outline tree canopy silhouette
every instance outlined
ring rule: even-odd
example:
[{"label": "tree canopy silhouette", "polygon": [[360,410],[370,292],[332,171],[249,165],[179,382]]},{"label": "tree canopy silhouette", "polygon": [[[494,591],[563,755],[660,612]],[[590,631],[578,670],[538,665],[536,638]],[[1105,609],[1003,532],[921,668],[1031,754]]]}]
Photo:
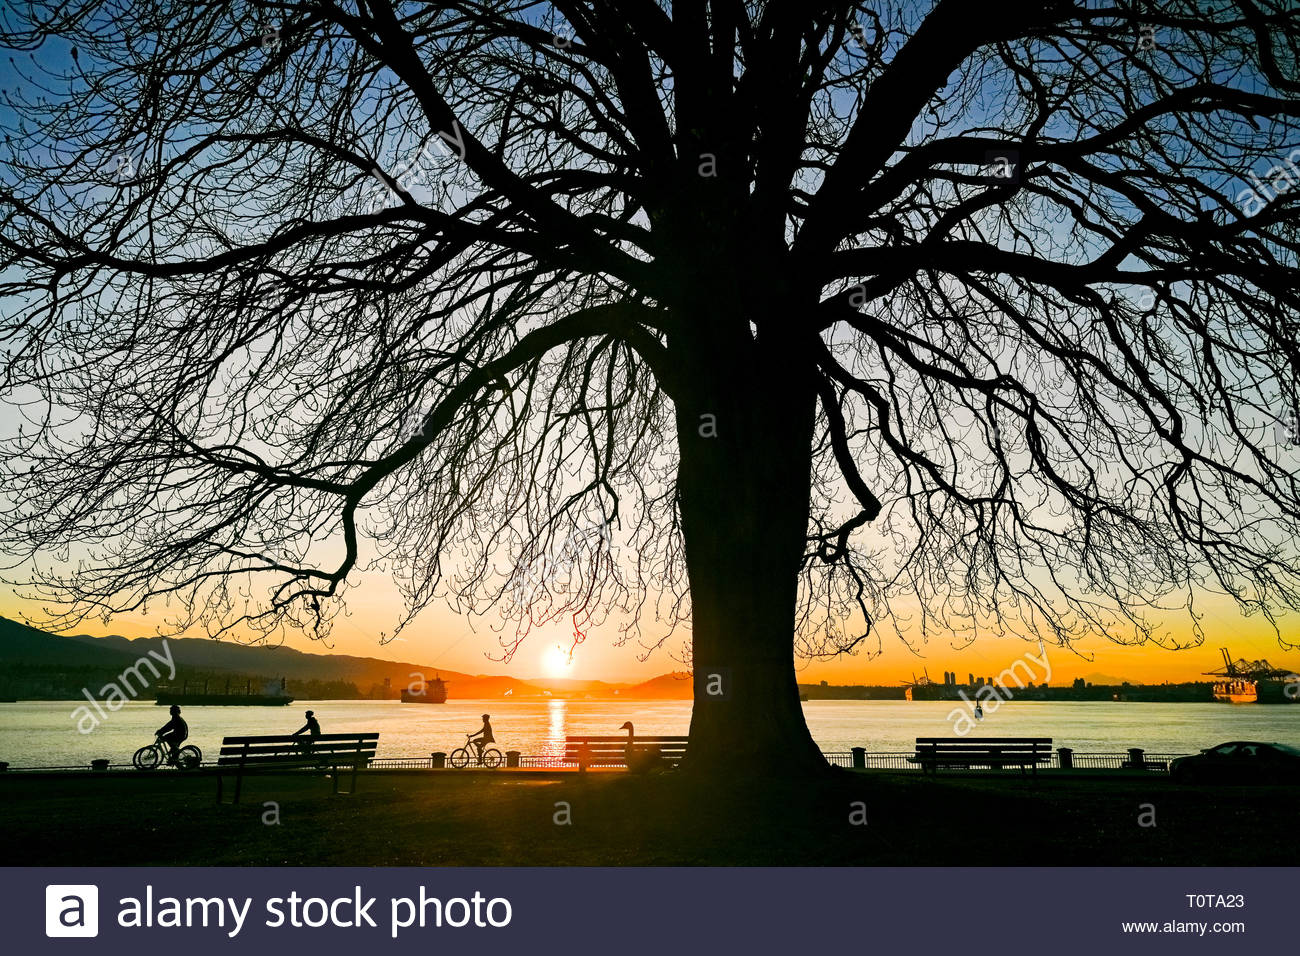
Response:
[{"label": "tree canopy silhouette", "polygon": [[1065,643],[1098,632],[1122,641],[1177,641],[1171,615],[1198,622],[1198,601],[1217,591],[1270,618],[1300,605],[1300,497],[1286,442],[1297,416],[1297,269],[1300,13],[1285,0],[1127,2],[873,3],[599,0],[396,3],[380,0],[215,3],[78,1],[8,5],[2,34],[17,73],[6,83],[0,291],[4,294],[5,398],[20,413],[3,450],[4,546],[18,577],[49,602],[54,624],[167,601],[178,625],[269,637],[290,626],[323,636],[363,567],[393,574],[411,616],[435,600],[504,617],[506,654],[539,622],[572,618],[576,642],[617,613],[623,636],[655,647],[688,621],[696,697],[689,761],[700,766],[803,770],[823,765],[800,713],[793,657],[870,650],[893,632],[910,641],[1001,632]]}]

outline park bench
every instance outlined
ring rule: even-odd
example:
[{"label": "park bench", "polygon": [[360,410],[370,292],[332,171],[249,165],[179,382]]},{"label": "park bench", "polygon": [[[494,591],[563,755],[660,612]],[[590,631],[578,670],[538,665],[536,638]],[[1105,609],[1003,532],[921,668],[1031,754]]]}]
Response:
[{"label": "park bench", "polygon": [[334,793],[339,793],[340,770],[351,770],[351,784],[347,794],[355,791],[357,770],[367,766],[377,751],[378,732],[325,734],[312,737],[297,735],[233,736],[224,738],[217,760],[218,802],[223,802],[225,774],[233,771],[235,778],[233,803],[239,802],[244,774],[303,769],[329,770],[332,774]]},{"label": "park bench", "polygon": [[[594,736],[566,735],[565,762],[577,763],[580,772],[584,772],[590,767],[600,766],[613,767],[625,767],[628,736]],[[675,767],[685,755],[688,740],[687,736],[637,736],[632,743],[634,752],[656,750],[662,763]]]},{"label": "park bench", "polygon": [[908,758],[909,762],[919,764],[924,772],[935,772],[941,768],[968,768],[975,766],[994,768],[1017,766],[1023,771],[1029,766],[1035,774],[1039,764],[1050,762],[1052,754],[1052,738],[916,738],[916,754]]},{"label": "park bench", "polygon": [[1136,770],[1143,770],[1159,772],[1168,772],[1169,760],[1154,760],[1147,757],[1141,749],[1130,749],[1128,759],[1121,764],[1121,769]]}]

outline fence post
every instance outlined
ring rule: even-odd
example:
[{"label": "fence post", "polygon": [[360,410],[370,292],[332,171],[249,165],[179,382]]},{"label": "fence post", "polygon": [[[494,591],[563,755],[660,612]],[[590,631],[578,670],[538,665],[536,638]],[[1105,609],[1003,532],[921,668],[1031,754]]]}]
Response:
[{"label": "fence post", "polygon": [[520,765],[520,752],[515,750],[510,750],[505,753],[507,768],[518,768]]},{"label": "fence post", "polygon": [[1145,769],[1145,756],[1143,748],[1128,748],[1129,758],[1129,766],[1133,769]]},{"label": "fence post", "polygon": [[852,765],[853,769],[866,769],[866,750],[862,747],[851,747],[852,755]]},{"label": "fence post", "polygon": [[1073,769],[1073,749],[1068,747],[1057,747],[1058,761],[1058,768],[1066,770]]},{"label": "fence post", "polygon": [[430,755],[430,764],[432,769],[444,769],[446,765],[446,752],[432,752]]}]

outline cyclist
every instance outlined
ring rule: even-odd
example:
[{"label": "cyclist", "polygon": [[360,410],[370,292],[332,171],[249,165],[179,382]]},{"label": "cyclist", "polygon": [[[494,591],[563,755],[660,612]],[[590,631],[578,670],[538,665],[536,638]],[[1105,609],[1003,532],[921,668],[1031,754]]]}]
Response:
[{"label": "cyclist", "polygon": [[495,740],[490,722],[490,715],[482,714],[483,725],[481,729],[469,737],[469,743],[473,744],[476,748],[478,753],[478,763],[483,764],[483,755],[486,745],[495,742]]},{"label": "cyclist", "polygon": [[314,711],[308,709],[305,713],[306,724],[292,735],[297,736],[306,733],[312,738],[320,737],[321,729],[319,723],[314,716]]},{"label": "cyclist", "polygon": [[188,726],[185,720],[180,716],[182,708],[173,704],[170,708],[171,720],[156,732],[156,736],[169,747],[169,762],[173,764],[176,762],[179,745],[188,738]]}]

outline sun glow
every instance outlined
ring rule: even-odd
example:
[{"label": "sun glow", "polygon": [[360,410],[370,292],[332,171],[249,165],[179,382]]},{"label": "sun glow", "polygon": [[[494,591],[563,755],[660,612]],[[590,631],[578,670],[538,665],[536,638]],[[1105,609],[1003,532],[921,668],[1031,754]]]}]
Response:
[{"label": "sun glow", "polygon": [[563,677],[569,672],[572,666],[570,654],[558,645],[553,645],[545,650],[542,657],[542,668],[547,677]]}]

